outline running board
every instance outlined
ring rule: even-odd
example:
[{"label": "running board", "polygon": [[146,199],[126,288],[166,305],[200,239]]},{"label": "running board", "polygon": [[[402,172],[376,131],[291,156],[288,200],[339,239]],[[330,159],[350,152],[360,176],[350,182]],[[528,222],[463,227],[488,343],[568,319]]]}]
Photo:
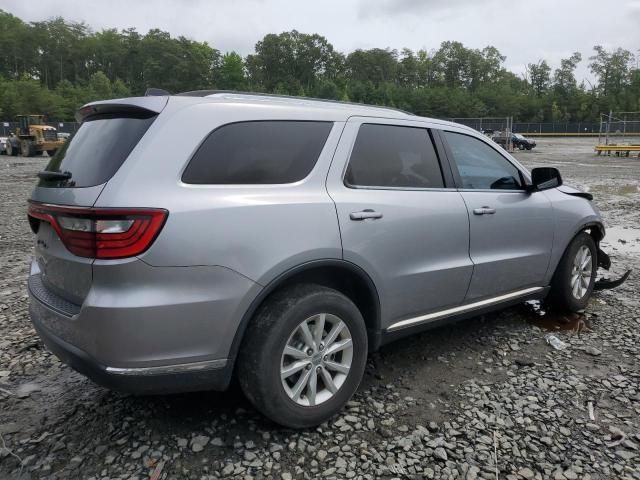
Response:
[{"label": "running board", "polygon": [[506,294],[459,306],[400,321],[393,324],[386,329],[386,332],[393,332],[405,328],[418,325],[424,323],[442,318],[467,312],[484,307],[501,303],[505,301],[527,296],[537,292],[543,291],[544,287],[532,287],[526,289],[520,290]]}]

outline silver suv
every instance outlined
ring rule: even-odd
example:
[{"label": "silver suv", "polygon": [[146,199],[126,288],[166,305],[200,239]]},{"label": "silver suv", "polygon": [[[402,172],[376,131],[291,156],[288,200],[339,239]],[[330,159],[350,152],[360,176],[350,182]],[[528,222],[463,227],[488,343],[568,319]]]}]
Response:
[{"label": "silver suv", "polygon": [[608,258],[597,247],[604,234],[602,219],[586,194],[563,185],[556,168],[538,168],[529,173],[515,159],[480,133],[458,124],[416,116],[392,109],[298,98],[202,91],[171,96],[159,95],[96,102],[79,109],[80,128],[40,173],[27,212],[37,243],[28,281],[32,322],[49,349],[68,365],[108,388],[139,393],[225,389],[235,375],[250,401],[269,418],[288,427],[306,427],[321,423],[340,410],[356,390],[364,372],[367,354],[390,340],[442,323],[547,295],[558,309],[584,309],[593,288],[598,265],[607,266]]}]

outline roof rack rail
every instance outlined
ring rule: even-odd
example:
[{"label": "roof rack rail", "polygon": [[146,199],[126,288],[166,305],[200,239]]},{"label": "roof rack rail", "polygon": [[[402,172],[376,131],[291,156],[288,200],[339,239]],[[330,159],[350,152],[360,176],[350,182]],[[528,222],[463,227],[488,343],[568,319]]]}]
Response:
[{"label": "roof rack rail", "polygon": [[150,87],[145,91],[144,96],[169,96],[172,94],[168,91],[163,89]]},{"label": "roof rack rail", "polygon": [[210,90],[199,90],[183,92],[174,95],[179,96],[204,97],[216,94],[233,94],[264,97],[273,97],[287,99],[302,100],[306,100],[331,103],[358,106],[391,110],[396,111],[410,115],[416,115],[412,113],[398,108],[376,105],[330,99],[325,99],[312,97],[287,95],[256,92],[252,92],[228,90],[219,90],[214,89]]}]

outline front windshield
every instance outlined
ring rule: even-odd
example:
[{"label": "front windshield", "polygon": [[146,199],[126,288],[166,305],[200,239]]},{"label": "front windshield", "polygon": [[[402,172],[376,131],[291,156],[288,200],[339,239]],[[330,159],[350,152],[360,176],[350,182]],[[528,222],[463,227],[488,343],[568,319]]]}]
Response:
[{"label": "front windshield", "polygon": [[520,134],[514,134],[515,137],[519,139],[524,139],[524,137]]}]

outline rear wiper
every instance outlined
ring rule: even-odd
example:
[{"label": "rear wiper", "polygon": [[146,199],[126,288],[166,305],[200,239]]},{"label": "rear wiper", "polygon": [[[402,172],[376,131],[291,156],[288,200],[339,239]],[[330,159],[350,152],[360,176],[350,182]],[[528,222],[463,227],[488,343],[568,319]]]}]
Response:
[{"label": "rear wiper", "polygon": [[66,180],[72,178],[72,173],[67,171],[63,172],[51,171],[46,170],[38,172],[37,176],[42,179],[47,180]]}]

